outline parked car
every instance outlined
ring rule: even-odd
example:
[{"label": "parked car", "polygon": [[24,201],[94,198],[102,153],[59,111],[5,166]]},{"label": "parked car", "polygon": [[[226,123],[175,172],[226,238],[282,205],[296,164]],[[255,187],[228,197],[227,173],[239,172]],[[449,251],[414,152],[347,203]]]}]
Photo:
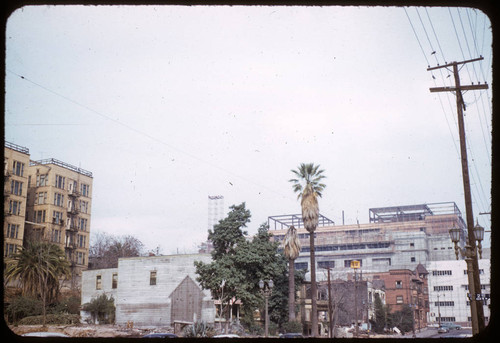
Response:
[{"label": "parked car", "polygon": [[216,335],[212,337],[214,338],[239,338],[241,337],[236,334],[219,334],[221,335]]},{"label": "parked car", "polygon": [[175,338],[179,337],[175,334],[171,333],[150,333],[152,334],[148,334],[144,336],[142,337],[144,338]]},{"label": "parked car", "polygon": [[452,329],[460,330],[462,327],[459,325],[454,323],[448,322],[444,323],[442,323],[441,326],[446,327],[451,330]]},{"label": "parked car", "polygon": [[444,326],[440,326],[438,329],[438,333],[447,333],[449,332],[449,328]]},{"label": "parked car", "polygon": [[303,338],[303,335],[300,333],[283,333],[285,334],[281,334],[280,333],[279,338]]},{"label": "parked car", "polygon": [[62,333],[52,332],[31,332],[29,333],[22,334],[22,336],[29,337],[71,337]]}]

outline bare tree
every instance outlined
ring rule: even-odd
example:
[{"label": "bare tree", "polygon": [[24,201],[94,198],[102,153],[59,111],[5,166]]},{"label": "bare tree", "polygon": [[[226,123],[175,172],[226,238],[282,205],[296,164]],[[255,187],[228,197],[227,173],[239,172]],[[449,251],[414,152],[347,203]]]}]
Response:
[{"label": "bare tree", "polygon": [[89,269],[116,268],[118,265],[118,259],[122,257],[134,257],[141,256],[143,251],[144,245],[140,240],[133,236],[129,235],[119,236],[114,236],[103,232],[99,232],[94,235],[89,248]]}]

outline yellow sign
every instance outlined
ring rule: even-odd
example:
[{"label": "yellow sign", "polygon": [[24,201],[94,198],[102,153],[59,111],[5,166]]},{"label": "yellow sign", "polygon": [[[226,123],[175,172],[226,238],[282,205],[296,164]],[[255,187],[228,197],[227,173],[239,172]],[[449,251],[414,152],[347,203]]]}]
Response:
[{"label": "yellow sign", "polygon": [[360,267],[360,261],[354,260],[350,262],[350,268],[355,269],[359,269]]}]

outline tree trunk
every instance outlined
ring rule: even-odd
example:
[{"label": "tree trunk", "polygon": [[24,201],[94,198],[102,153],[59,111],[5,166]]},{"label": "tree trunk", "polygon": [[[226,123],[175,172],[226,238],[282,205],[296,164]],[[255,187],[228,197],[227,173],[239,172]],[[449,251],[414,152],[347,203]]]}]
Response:
[{"label": "tree trunk", "polygon": [[311,273],[311,302],[312,306],[311,319],[311,333],[313,337],[318,337],[318,326],[317,303],[317,295],[316,274],[315,257],[314,236],[314,232],[310,232],[310,261],[311,267],[310,265]]},{"label": "tree trunk", "polygon": [[295,292],[294,271],[294,261],[293,259],[289,259],[289,301],[288,305],[289,315],[289,322],[291,322],[295,320]]}]

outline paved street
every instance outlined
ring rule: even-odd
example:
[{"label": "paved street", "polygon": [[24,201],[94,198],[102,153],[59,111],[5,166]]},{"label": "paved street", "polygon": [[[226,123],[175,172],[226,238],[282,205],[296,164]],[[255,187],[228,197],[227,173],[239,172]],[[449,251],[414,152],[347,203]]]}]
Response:
[{"label": "paved street", "polygon": [[[472,330],[469,328],[464,328],[460,330],[451,330],[447,333],[438,333],[436,328],[426,328],[415,333],[417,338],[443,338],[452,337],[456,338],[471,337],[472,335]],[[402,338],[412,338],[414,333],[410,332],[410,333],[404,335]]]}]

